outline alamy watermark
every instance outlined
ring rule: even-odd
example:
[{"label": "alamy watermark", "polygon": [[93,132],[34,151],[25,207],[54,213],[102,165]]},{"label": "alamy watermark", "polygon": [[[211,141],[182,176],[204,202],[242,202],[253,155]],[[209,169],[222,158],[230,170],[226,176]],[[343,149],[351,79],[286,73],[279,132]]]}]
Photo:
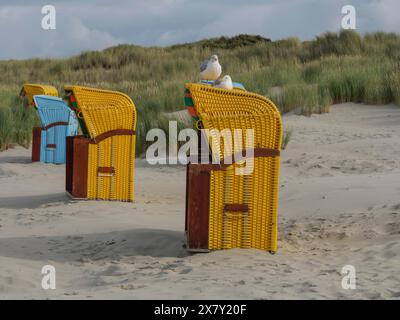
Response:
[{"label": "alamy watermark", "polygon": [[343,276],[341,284],[343,289],[348,290],[355,290],[356,288],[356,268],[352,265],[346,265],[342,268],[341,272]]},{"label": "alamy watermark", "polygon": [[341,25],[343,29],[348,30],[355,30],[356,28],[356,10],[354,6],[350,5],[346,5],[342,7],[341,12],[343,16],[341,21]]},{"label": "alamy watermark", "polygon": [[50,265],[46,265],[42,267],[41,274],[43,275],[41,283],[42,289],[47,290],[55,290],[56,288],[56,270],[54,266]]},{"label": "alamy watermark", "polygon": [[[219,130],[215,129],[200,129],[200,136],[197,130],[193,129],[183,129],[178,133],[177,121],[169,121],[168,136],[164,130],[156,128],[148,131],[146,137],[146,142],[154,142],[147,148],[146,155],[146,159],[148,163],[152,165],[179,164],[185,165],[189,162],[195,164],[217,164],[230,165],[235,163],[235,175],[251,175],[254,169],[254,129],[236,129],[232,130],[228,129]],[[177,147],[181,142],[181,147]]]},{"label": "alamy watermark", "polygon": [[47,5],[42,7],[41,12],[44,16],[41,21],[41,26],[43,30],[55,30],[56,28],[56,8],[52,5]]}]

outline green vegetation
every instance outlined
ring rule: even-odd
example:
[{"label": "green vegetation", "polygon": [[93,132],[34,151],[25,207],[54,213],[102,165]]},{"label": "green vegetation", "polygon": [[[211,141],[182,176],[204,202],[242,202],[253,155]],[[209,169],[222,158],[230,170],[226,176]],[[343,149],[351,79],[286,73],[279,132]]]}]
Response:
[{"label": "green vegetation", "polygon": [[282,143],[282,147],[281,145],[282,150],[285,150],[287,147],[289,143],[289,142],[291,139],[293,133],[294,132],[290,129],[283,132]]},{"label": "green vegetation", "polygon": [[339,33],[328,33],[318,37],[314,41],[301,42],[296,38],[274,41],[257,36],[242,35],[232,38],[220,38],[163,48],[147,48],[131,45],[121,45],[101,51],[86,52],[80,55],[67,59],[34,59],[22,61],[0,61],[0,148],[5,148],[11,143],[26,144],[35,119],[30,112],[22,109],[17,97],[21,86],[26,82],[42,83],[55,85],[62,92],[63,84],[73,84],[91,86],[120,91],[130,95],[138,108],[138,152],[142,152],[146,149],[145,134],[152,127],[166,128],[166,119],[162,114],[183,109],[183,83],[198,80],[198,67],[201,61],[215,53],[219,56],[225,74],[230,74],[234,81],[242,82],[248,90],[270,97],[278,106],[282,113],[298,108],[305,115],[328,112],[330,104],[350,101],[372,104],[400,103],[400,35],[380,32],[363,36],[351,31],[343,31]]},{"label": "green vegetation", "polygon": [[238,47],[250,46],[256,44],[272,42],[269,38],[264,38],[258,35],[249,35],[243,34],[232,37],[224,37],[207,39],[196,42],[176,45],[172,46],[173,49],[185,47],[198,47],[212,49],[234,49]]},{"label": "green vegetation", "polygon": [[33,127],[38,125],[39,121],[37,117],[36,112],[32,107],[27,107],[27,101],[19,98],[14,92],[5,95],[6,90],[0,90],[0,151],[3,151],[13,144],[18,144],[28,148],[31,141],[32,129]]}]

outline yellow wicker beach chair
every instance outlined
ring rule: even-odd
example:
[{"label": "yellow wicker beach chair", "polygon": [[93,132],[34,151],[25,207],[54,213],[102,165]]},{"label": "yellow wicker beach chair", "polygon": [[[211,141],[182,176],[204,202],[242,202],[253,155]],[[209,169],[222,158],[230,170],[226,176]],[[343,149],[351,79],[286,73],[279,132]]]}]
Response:
[{"label": "yellow wicker beach chair", "polygon": [[204,251],[234,248],[256,248],[276,253],[277,247],[277,226],[278,186],[280,167],[280,152],[282,136],[282,127],[280,114],[274,103],[262,96],[241,90],[225,90],[199,84],[186,84],[185,103],[198,128],[222,130],[230,129],[232,133],[236,129],[254,129],[254,144],[251,148],[254,155],[254,166],[251,174],[238,175],[236,169],[243,167],[243,162],[235,162],[235,155],[232,163],[226,160],[233,154],[244,155],[249,149],[248,142],[243,134],[241,141],[234,141],[235,146],[230,154],[222,139],[219,149],[214,143],[209,146],[213,159],[218,158],[221,164],[189,164],[187,170],[186,228],[187,246],[188,251]]},{"label": "yellow wicker beach chair", "polygon": [[133,102],[127,95],[117,92],[83,87],[73,86],[64,88],[72,107],[80,120],[81,130],[86,135],[67,138],[67,180],[66,190],[75,198],[80,198],[127,201],[133,201],[134,195],[134,171],[135,149],[136,110]]},{"label": "yellow wicker beach chair", "polygon": [[47,85],[35,84],[24,84],[23,88],[21,89],[20,96],[24,96],[28,99],[29,105],[30,105],[34,106],[34,102],[33,97],[36,95],[46,95],[51,96],[58,97],[58,91],[55,87]]}]

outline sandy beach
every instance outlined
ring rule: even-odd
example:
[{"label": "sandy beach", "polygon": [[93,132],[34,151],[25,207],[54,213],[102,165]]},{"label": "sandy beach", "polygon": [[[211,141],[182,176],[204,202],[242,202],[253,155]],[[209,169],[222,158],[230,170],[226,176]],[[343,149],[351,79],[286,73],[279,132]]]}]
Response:
[{"label": "sandy beach", "polygon": [[[19,147],[0,153],[0,299],[207,299],[400,299],[400,108],[394,105],[372,106],[353,104],[332,105],[330,113],[305,117],[294,113],[283,116],[284,128],[293,132],[288,148],[282,152],[282,168],[280,184],[279,229],[279,249],[276,255],[256,250],[231,250],[191,255],[184,250],[185,166],[151,167],[142,158],[136,161],[134,203],[90,201],[72,201],[64,192],[65,166],[30,162],[30,150]],[[45,290],[41,288],[42,267],[49,264],[55,266],[57,286],[55,290]],[[357,289],[343,290],[341,269],[346,265],[354,265],[357,273]]]}]

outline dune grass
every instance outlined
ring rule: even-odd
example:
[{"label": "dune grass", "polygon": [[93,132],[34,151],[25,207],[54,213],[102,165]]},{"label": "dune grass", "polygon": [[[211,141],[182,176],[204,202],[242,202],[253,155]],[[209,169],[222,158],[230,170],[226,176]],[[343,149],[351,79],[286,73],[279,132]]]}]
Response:
[{"label": "dune grass", "polygon": [[183,109],[183,83],[198,80],[198,64],[212,54],[218,54],[223,67],[224,74],[230,74],[234,81],[242,82],[249,90],[271,98],[283,114],[297,108],[305,115],[328,112],[331,103],[352,102],[360,102],[371,104],[400,103],[400,38],[399,34],[379,32],[362,36],[352,31],[343,31],[339,33],[329,33],[322,35],[312,41],[300,42],[296,37],[272,42],[260,37],[243,35],[229,39],[225,38],[211,39],[194,43],[162,48],[155,47],[147,48],[131,45],[121,45],[101,51],[85,52],[80,55],[66,59],[34,59],[22,61],[0,61],[0,148],[5,148],[12,143],[26,145],[30,138],[30,131],[36,120],[32,112],[25,110],[18,102],[18,93],[23,83],[30,82],[42,83],[55,85],[61,93],[63,84],[85,85],[124,92],[132,98],[138,110],[138,135],[137,152],[142,153],[146,148],[145,133],[153,127],[166,128],[167,121],[162,114]]}]

